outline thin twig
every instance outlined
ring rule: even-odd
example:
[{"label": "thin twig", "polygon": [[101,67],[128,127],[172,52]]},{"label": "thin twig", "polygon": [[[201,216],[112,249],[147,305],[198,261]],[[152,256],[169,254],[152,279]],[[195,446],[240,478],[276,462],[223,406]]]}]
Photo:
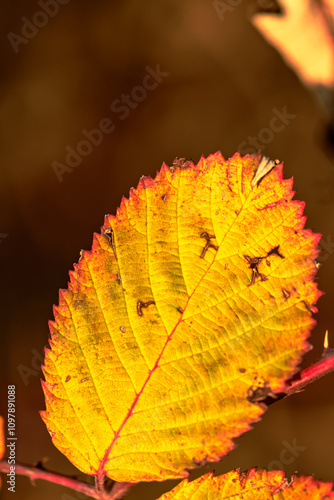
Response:
[{"label": "thin twig", "polygon": [[289,396],[301,390],[308,385],[312,383],[331,372],[334,371],[334,349],[332,348],[325,349],[323,354],[319,361],[316,362],[310,366],[302,370],[297,374],[298,378],[291,381],[287,384],[286,396]]},{"label": "thin twig", "polygon": [[[125,493],[132,485],[132,483],[115,483],[111,492],[109,493],[102,491],[97,491],[96,487],[74,478],[60,474],[47,471],[41,468],[15,464],[15,474],[23,475],[29,477],[33,483],[37,478],[66,487],[89,496],[98,500],[116,500],[122,497]],[[6,473],[10,472],[10,465],[3,459],[0,463],[0,472]]]}]

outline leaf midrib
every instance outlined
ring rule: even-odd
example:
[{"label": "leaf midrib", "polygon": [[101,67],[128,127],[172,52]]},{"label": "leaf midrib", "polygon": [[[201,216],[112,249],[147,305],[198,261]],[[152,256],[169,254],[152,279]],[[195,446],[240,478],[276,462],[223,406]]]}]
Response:
[{"label": "leaf midrib", "polygon": [[[132,415],[134,409],[137,404],[140,397],[151,378],[153,373],[156,371],[159,366],[159,362],[166,349],[168,344],[180,323],[182,322],[183,315],[191,299],[198,287],[209,271],[216,259],[217,251],[213,257],[212,261],[208,266],[203,275],[189,296],[183,310],[183,312],[169,335],[152,369],[151,369],[142,387],[136,396],[127,414],[116,432],[112,441],[106,450],[97,473],[97,477],[103,477],[104,473],[104,467],[108,460],[108,458],[112,448],[119,437],[122,430]],[[238,214],[226,232],[219,246],[223,243],[226,237],[238,219],[243,210],[244,206],[248,200],[250,192],[242,204]],[[210,207],[212,200],[212,181],[214,177],[214,170],[211,176],[210,195]],[[145,188],[146,202],[146,215],[149,209],[148,204],[147,191]],[[179,187],[178,185],[177,193],[177,197],[179,197]],[[148,226],[147,226],[146,237],[148,234]],[[151,286],[152,293],[153,295],[153,290]],[[148,243],[146,247],[149,247]],[[181,174],[179,178],[181,178]]]}]

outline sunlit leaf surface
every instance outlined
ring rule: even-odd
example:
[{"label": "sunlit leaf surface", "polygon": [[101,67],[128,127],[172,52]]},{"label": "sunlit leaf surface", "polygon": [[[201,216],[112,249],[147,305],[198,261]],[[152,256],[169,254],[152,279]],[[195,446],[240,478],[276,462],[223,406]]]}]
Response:
[{"label": "sunlit leaf surface", "polygon": [[238,470],[216,477],[209,473],[189,483],[187,479],[183,481],[170,492],[161,496],[159,500],[246,500],[329,500],[334,498],[333,485],[329,483],[323,483],[319,481],[315,481],[312,477],[294,477],[290,483],[284,476],[284,472],[280,471],[274,471],[268,472],[264,470],[259,470],[251,469],[242,474]]},{"label": "sunlit leaf surface", "polygon": [[285,382],[296,370],[302,354],[310,348],[306,340],[314,321],[311,316],[319,293],[313,281],[319,236],[304,228],[303,203],[292,200],[292,180],[282,180],[282,165],[275,163],[255,177],[261,157],[235,155],[227,161],[217,152],[197,164],[178,158],[171,167],[164,165],[155,178],[143,177],[128,199],[123,199],[116,216],[107,216],[101,234],[95,234],[91,252],[82,252],[79,262],[71,273],[68,290],[61,290],[51,329],[50,349],[46,351],[44,371],[46,410],[42,414],[55,446],[81,471],[101,477],[105,474],[117,481],[161,480],[187,476],[188,470],[209,461],[216,461],[233,448],[233,439],[249,429],[265,410],[264,399],[284,390]]}]

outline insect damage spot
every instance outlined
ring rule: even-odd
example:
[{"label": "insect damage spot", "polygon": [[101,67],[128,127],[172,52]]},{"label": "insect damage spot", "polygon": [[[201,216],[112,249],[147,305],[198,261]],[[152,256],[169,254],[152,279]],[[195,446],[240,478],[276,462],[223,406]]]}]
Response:
[{"label": "insect damage spot", "polygon": [[270,387],[268,382],[264,382],[264,384],[260,386],[251,386],[247,391],[247,398],[246,396],[247,401],[248,401],[253,404],[257,404],[264,401],[264,400],[270,396],[271,397],[275,397],[275,395],[272,391]]},{"label": "insect damage spot", "polygon": [[246,286],[252,286],[259,278],[262,282],[268,279],[267,276],[262,273],[259,272],[258,267],[258,266],[263,259],[265,257],[255,257],[253,258],[248,255],[244,255],[244,257],[248,263],[249,267],[252,271],[251,282]]},{"label": "insect damage spot", "polygon": [[104,230],[104,234],[108,239],[110,244],[113,250],[114,255],[116,260],[118,260],[116,250],[115,244],[114,233],[112,229],[111,228]]},{"label": "insect damage spot", "polygon": [[167,194],[166,192],[162,197],[161,195],[161,198],[166,205]]},{"label": "insect damage spot", "polygon": [[139,316],[143,316],[143,313],[142,308],[146,308],[151,305],[155,305],[155,301],[152,300],[147,302],[143,302],[140,300],[138,300],[137,305],[137,313]]},{"label": "insect damage spot", "polygon": [[71,378],[70,374],[69,376],[68,374],[65,380],[65,383],[67,383]]},{"label": "insect damage spot", "polygon": [[249,267],[252,271],[251,282],[246,286],[251,286],[256,283],[257,280],[265,281],[268,280],[267,276],[264,274],[259,272],[258,266],[264,259],[268,267],[272,266],[271,265],[268,259],[269,256],[274,255],[278,256],[283,259],[286,258],[282,254],[279,249],[279,244],[270,250],[265,256],[261,257],[251,257],[248,255],[243,255],[245,259],[248,263]]},{"label": "insect damage spot", "polygon": [[283,259],[285,258],[279,250],[280,245],[278,245],[274,247],[268,252],[266,257],[268,257],[272,255],[276,255],[281,258]]},{"label": "insect damage spot", "polygon": [[181,307],[178,307],[177,310],[180,314],[183,314],[184,311],[183,310]]},{"label": "insect damage spot", "polygon": [[211,235],[206,232],[204,232],[199,236],[202,238],[206,239],[206,244],[202,251],[202,252],[200,256],[203,259],[206,253],[209,248],[212,248],[217,251],[219,247],[211,242],[211,238],[215,238],[215,235]]},{"label": "insect damage spot", "polygon": [[282,292],[285,299],[286,300],[290,298],[291,294],[287,289],[283,288],[282,287]]},{"label": "insect damage spot", "polygon": [[189,168],[191,164],[191,160],[187,160],[186,158],[180,158],[176,157],[173,162],[172,166],[169,167],[169,168],[172,173],[178,168],[183,169],[185,169]]},{"label": "insect damage spot", "polygon": [[82,379],[81,378],[80,383],[81,383],[85,382],[89,380],[89,377],[87,377]]}]

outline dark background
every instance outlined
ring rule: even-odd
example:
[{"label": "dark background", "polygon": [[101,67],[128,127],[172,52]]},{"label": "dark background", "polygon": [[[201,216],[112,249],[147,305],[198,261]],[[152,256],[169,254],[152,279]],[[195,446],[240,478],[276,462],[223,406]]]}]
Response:
[{"label": "dark background", "polygon": [[[243,1],[221,21],[210,0],[113,0],[105,1],[71,0],[29,40],[17,46],[17,54],[7,36],[9,32],[21,35],[24,15],[29,21],[41,7],[33,0],[17,1],[0,4],[1,93],[0,97],[1,129],[0,213],[1,303],[1,413],[5,415],[7,384],[15,384],[17,396],[17,462],[33,464],[47,457],[46,468],[68,474],[77,474],[76,470],[53,445],[38,412],[44,408],[40,366],[44,348],[48,340],[48,320],[52,318],[52,305],[58,301],[58,289],[67,287],[68,272],[79,257],[80,249],[90,249],[94,230],[98,233],[106,213],[114,214],[121,200],[138,181],[141,175],[154,175],[164,161],[170,165],[176,156],[190,158],[197,162],[201,156],[220,150],[227,159],[249,135],[256,136],[269,125],[275,108],[297,116],[263,148],[262,154],[285,161],[285,177],[293,176],[296,198],[306,201],[307,227],[324,234],[325,245],[318,276],[320,287],[325,293],[318,303],[317,325],[310,336],[314,349],[305,357],[304,365],[321,356],[325,329],[333,346],[334,250],[327,242],[333,241],[334,185],[333,157],[325,145],[326,116],[313,90],[306,88],[273,47],[266,42],[251,23],[252,2]],[[317,479],[334,480],[334,424],[333,373],[299,394],[273,404],[252,431],[237,440],[238,448],[220,462],[198,470],[191,477],[213,469],[220,474],[235,468],[270,467],[285,456],[286,442],[305,448],[289,463],[281,463],[287,473],[314,474]],[[81,130],[96,128],[102,118],[111,118],[116,128],[70,173],[64,173],[61,183],[51,165],[55,160],[64,164],[67,146],[75,147],[84,137]],[[170,74],[123,120],[109,108],[113,101],[142,83],[147,67],[157,67]],[[2,498],[65,500],[83,498],[59,486],[38,481],[35,488],[26,477],[17,477],[15,498],[3,485]],[[136,485],[126,498],[153,500],[179,482]]]}]

